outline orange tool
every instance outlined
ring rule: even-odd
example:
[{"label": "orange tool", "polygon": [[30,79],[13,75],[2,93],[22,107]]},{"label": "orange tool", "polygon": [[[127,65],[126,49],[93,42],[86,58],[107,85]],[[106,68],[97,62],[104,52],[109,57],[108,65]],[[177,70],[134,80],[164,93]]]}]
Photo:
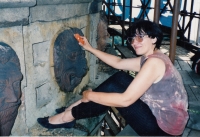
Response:
[{"label": "orange tool", "polygon": [[77,33],[78,34],[74,34],[74,36],[78,42],[84,44],[84,42],[80,35]]}]

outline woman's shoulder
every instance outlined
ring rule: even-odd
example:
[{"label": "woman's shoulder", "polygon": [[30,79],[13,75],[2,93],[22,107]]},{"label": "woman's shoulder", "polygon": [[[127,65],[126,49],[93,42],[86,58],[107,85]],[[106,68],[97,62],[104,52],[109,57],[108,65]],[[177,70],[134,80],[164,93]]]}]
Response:
[{"label": "woman's shoulder", "polygon": [[157,50],[155,51],[154,52],[154,53],[148,56],[148,58],[153,57],[166,57],[168,55],[165,55],[162,51],[158,50]]},{"label": "woman's shoulder", "polygon": [[160,60],[161,61],[165,63],[168,61],[169,61],[169,57],[163,53],[159,50],[156,51],[152,54],[147,56],[147,57],[142,56],[141,61],[141,65],[143,65],[147,60],[150,61],[151,59],[152,63],[154,60],[155,62]]},{"label": "woman's shoulder", "polygon": [[168,56],[163,53],[159,50],[155,52],[147,57],[148,58],[158,58],[164,61],[165,62],[169,62],[170,60]]}]

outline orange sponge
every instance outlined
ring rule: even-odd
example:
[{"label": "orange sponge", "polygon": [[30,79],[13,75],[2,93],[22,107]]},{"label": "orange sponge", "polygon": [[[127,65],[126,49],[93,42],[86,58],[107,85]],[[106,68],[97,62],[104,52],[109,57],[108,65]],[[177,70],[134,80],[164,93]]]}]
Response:
[{"label": "orange sponge", "polygon": [[74,34],[74,36],[78,42],[84,44],[84,41],[83,40],[78,33],[76,34]]}]

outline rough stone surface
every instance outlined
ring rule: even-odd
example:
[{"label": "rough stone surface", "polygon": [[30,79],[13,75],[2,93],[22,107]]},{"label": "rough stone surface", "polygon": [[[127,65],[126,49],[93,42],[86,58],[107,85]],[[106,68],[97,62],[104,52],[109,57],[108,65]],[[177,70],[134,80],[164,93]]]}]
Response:
[{"label": "rough stone surface", "polygon": [[67,4],[82,3],[88,3],[94,1],[92,0],[37,0],[37,5],[50,5],[63,4]]},{"label": "rough stone surface", "polygon": [[50,5],[38,6],[30,8],[30,22],[41,21],[50,21],[59,20],[63,19],[70,18],[77,16],[81,16],[85,15],[89,13],[88,8],[88,3],[85,3],[81,4],[70,4],[54,5]]},{"label": "rough stone surface", "polygon": [[50,91],[49,93],[51,86],[50,88],[50,84],[49,83],[45,83],[43,84],[38,87],[36,87],[36,96],[37,96],[36,100],[36,104],[37,108],[40,108],[46,105],[50,102],[53,97],[52,98]]},{"label": "rough stone surface", "polygon": [[23,8],[0,8],[0,17],[1,15],[0,22],[0,28],[3,27],[18,26],[22,25],[26,25],[28,24],[29,8],[25,7]]},{"label": "rough stone surface", "polygon": [[33,59],[34,66],[39,66],[37,65],[44,66],[45,63],[48,62],[49,58],[48,59],[49,53],[49,51],[48,53],[50,46],[49,48],[50,42],[51,41],[46,41],[44,42],[33,44],[33,55],[34,61]]},{"label": "rough stone surface", "polygon": [[[89,21],[90,23],[89,29],[94,31],[91,32],[91,36],[89,40],[91,44],[94,48],[97,48],[96,40],[97,36],[97,25],[99,21],[100,14],[91,14]],[[98,66],[97,61],[98,60],[97,57],[90,53],[89,54],[90,61],[89,63],[90,67],[89,65],[90,80],[93,81],[97,80],[96,79],[97,71]]]},{"label": "rough stone surface", "polygon": [[23,7],[27,7],[34,6],[36,4],[36,0],[1,0],[0,3],[0,8],[14,8]]}]

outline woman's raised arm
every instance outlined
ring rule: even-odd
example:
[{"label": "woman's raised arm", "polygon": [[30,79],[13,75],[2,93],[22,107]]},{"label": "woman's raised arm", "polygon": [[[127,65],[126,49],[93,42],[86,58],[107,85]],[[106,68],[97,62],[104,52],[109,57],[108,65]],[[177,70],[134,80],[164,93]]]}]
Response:
[{"label": "woman's raised arm", "polygon": [[80,45],[86,50],[90,52],[105,63],[113,67],[114,68],[122,70],[139,71],[140,69],[140,63],[141,57],[125,59],[121,59],[120,57],[113,55],[107,53],[94,48],[93,48],[85,37],[81,37],[84,41],[84,45],[83,43],[79,43],[79,45]]}]

